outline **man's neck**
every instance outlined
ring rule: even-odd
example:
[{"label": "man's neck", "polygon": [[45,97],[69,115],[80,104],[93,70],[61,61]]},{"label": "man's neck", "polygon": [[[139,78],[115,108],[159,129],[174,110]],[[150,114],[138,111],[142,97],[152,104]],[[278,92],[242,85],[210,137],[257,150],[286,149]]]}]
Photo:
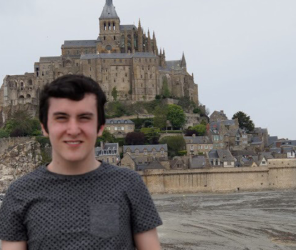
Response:
[{"label": "man's neck", "polygon": [[92,171],[98,168],[101,164],[101,162],[97,161],[94,157],[93,160],[86,161],[80,162],[67,162],[67,163],[56,160],[53,159],[51,163],[47,166],[47,169],[51,172],[64,175],[79,175],[87,173]]}]

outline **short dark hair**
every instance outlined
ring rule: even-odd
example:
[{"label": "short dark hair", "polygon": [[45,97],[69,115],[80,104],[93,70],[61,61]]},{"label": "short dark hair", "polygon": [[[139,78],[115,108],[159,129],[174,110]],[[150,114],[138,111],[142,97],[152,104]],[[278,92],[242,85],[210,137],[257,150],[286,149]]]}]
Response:
[{"label": "short dark hair", "polygon": [[82,100],[86,94],[93,94],[96,96],[98,119],[98,131],[105,123],[105,117],[104,106],[106,102],[106,96],[97,82],[90,78],[82,75],[66,75],[61,77],[60,77],[50,83],[46,84],[40,94],[39,107],[39,120],[43,125],[46,132],[48,133],[48,128],[47,124],[48,120],[49,100],[51,97],[56,98],[66,98],[71,100],[78,101]]}]

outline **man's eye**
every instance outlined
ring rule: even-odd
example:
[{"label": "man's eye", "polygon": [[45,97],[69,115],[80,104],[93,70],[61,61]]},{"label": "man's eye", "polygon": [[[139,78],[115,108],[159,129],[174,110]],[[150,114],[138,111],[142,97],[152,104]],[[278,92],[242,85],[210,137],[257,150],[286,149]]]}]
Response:
[{"label": "man's eye", "polygon": [[64,116],[57,116],[56,119],[59,120],[65,120],[67,118]]},{"label": "man's eye", "polygon": [[88,116],[83,116],[79,119],[84,120],[89,120],[92,119]]}]

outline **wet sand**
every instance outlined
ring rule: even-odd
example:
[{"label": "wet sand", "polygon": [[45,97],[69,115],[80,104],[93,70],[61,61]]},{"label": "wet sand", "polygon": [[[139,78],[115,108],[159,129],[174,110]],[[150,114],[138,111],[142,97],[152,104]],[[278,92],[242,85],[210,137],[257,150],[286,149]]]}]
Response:
[{"label": "wet sand", "polygon": [[264,250],[296,250],[296,190],[289,190],[285,191],[252,192],[244,193],[218,194],[154,195],[153,198],[164,223],[164,225],[158,228],[159,235],[162,246],[162,250]]},{"label": "wet sand", "polygon": [[295,194],[296,190],[289,190],[285,191],[251,192],[246,193],[214,194],[163,195],[154,195],[153,198],[163,220],[164,225],[158,228],[159,235],[163,250],[179,250],[183,249],[188,250],[247,250],[296,250],[296,198]]}]

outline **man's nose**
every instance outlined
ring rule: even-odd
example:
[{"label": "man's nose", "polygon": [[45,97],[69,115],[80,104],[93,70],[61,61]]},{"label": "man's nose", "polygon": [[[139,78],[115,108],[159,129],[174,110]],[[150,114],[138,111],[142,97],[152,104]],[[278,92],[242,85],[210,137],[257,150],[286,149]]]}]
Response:
[{"label": "man's nose", "polygon": [[74,119],[70,119],[68,123],[67,129],[67,133],[70,135],[75,136],[80,134],[81,130],[78,122]]}]

